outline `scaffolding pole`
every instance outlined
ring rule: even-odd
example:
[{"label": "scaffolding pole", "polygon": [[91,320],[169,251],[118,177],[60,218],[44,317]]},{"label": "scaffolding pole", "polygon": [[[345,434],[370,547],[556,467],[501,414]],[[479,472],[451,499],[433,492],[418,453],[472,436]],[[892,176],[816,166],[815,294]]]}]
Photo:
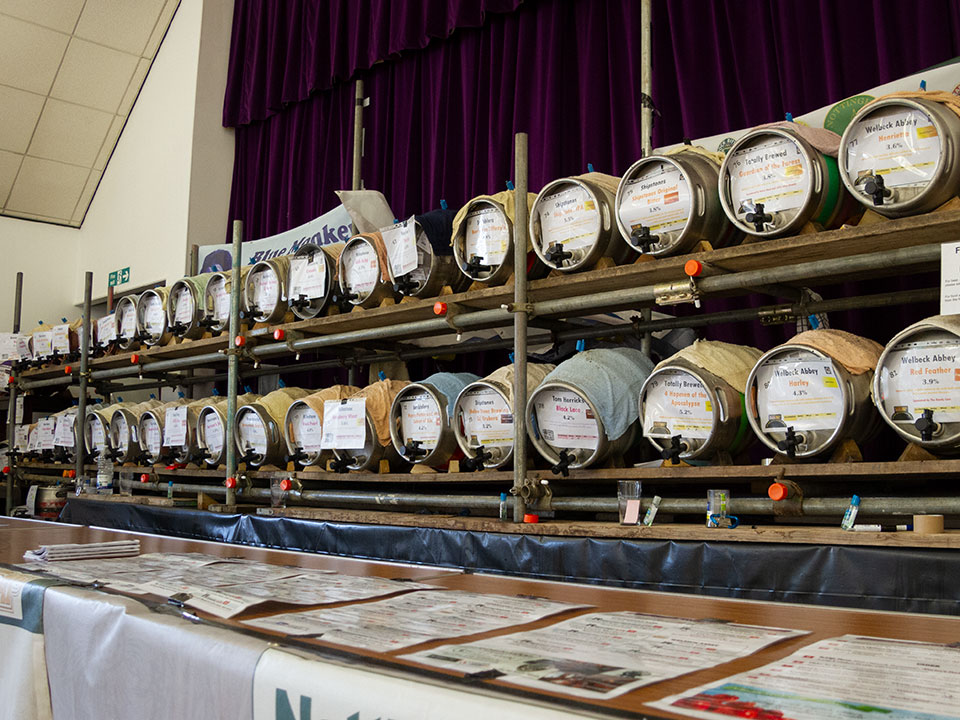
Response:
[{"label": "scaffolding pole", "polygon": [[[7,475],[5,485],[5,514],[10,516],[14,502],[14,481],[16,466],[15,456],[13,452],[15,448],[16,418],[16,406],[18,393],[17,383],[9,383],[9,400],[7,420],[8,464],[10,469]],[[22,302],[23,280],[23,272],[17,272],[15,286],[13,322],[12,329],[13,334],[18,334],[20,330]]]}]

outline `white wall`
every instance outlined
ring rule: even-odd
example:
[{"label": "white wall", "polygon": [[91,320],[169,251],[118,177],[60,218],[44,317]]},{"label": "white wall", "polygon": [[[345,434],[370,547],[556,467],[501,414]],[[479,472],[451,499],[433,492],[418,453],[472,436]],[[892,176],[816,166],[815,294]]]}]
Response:
[{"label": "white wall", "polygon": [[12,322],[13,276],[18,269],[26,272],[23,325],[32,328],[35,320],[58,320],[61,316],[76,317],[82,300],[84,271],[94,272],[94,300],[105,297],[109,272],[128,266],[132,269],[130,282],[118,291],[163,281],[169,284],[183,276],[189,245],[219,242],[225,237],[233,152],[232,132],[220,127],[233,0],[182,0],[103,176],[81,228],[75,229],[0,217],[0,331],[7,331]]}]

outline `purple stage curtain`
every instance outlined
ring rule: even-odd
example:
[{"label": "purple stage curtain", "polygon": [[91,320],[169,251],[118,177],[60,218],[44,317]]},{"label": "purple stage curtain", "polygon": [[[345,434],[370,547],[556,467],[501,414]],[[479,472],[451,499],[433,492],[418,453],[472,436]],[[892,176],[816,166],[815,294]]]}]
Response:
[{"label": "purple stage curtain", "polygon": [[523,0],[236,0],[223,120],[225,126],[243,125],[263,120],[292,104],[306,99],[318,91],[329,89],[338,81],[351,78],[357,70],[366,70],[375,63],[409,50],[421,50],[433,39],[449,37],[457,28],[483,26],[486,13],[512,12]]}]

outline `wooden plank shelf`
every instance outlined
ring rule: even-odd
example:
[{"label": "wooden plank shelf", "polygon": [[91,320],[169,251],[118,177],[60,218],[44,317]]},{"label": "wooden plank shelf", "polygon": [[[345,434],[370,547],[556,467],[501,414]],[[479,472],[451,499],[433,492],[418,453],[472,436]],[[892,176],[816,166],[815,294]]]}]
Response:
[{"label": "wooden plank shelf", "polygon": [[[936,244],[954,240],[960,232],[960,210],[948,210],[860,226],[757,242],[688,255],[664,258],[567,275],[557,275],[530,282],[527,295],[531,303],[585,295],[628,287],[637,287],[686,279],[683,269],[686,260],[695,258],[724,273],[760,270],[817,260],[836,259],[874,252]],[[326,335],[433,318],[434,297],[294,322],[280,326],[289,332],[310,335]],[[194,356],[226,349],[226,334],[137,351],[148,372],[149,361]],[[447,295],[442,298],[449,306],[459,306],[465,311],[497,308],[513,300],[512,284]],[[130,366],[132,352],[92,359],[89,366],[92,370]],[[63,374],[63,365],[25,370],[21,376],[28,381],[58,377]],[[926,269],[921,265],[892,267],[871,274],[899,274]],[[248,336],[267,339],[273,333],[274,326],[251,329]],[[796,283],[809,285],[812,280],[825,280],[822,274]],[[829,279],[836,281],[852,279],[853,275],[838,275]]]}]

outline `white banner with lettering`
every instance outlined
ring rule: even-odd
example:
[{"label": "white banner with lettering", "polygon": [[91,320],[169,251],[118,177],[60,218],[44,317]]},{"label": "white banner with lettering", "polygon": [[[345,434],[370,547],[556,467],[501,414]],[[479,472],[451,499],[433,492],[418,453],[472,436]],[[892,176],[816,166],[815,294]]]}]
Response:
[{"label": "white banner with lettering", "polygon": [[[304,244],[311,243],[321,246],[343,244],[351,236],[351,218],[344,206],[340,205],[323,215],[300,226],[276,235],[261,239],[244,242],[242,246],[243,254],[240,265],[252,265],[259,261],[281,256],[293,254]],[[199,272],[203,273],[227,270],[232,266],[232,244],[207,245],[199,247],[198,264]]]},{"label": "white banner with lettering", "polygon": [[254,680],[254,720],[376,720],[383,717],[392,720],[491,720],[556,720],[588,717],[568,710],[555,710],[520,701],[479,693],[472,689],[434,685],[422,678],[405,678],[327,662],[290,650],[267,649],[258,663]]}]

